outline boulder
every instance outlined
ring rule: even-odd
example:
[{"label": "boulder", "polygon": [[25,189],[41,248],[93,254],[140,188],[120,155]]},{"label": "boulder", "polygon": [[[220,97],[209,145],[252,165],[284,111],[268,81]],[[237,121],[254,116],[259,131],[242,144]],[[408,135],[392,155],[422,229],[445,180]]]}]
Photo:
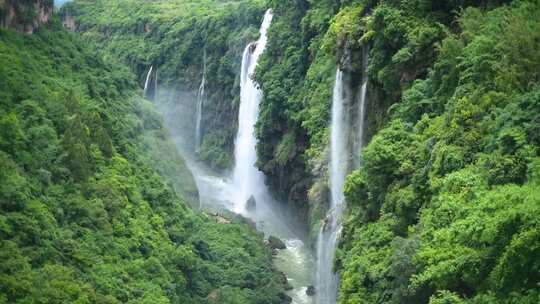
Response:
[{"label": "boulder", "polygon": [[292,302],[292,298],[286,294],[284,293],[280,293],[279,296],[280,299],[280,303],[284,304],[288,304]]},{"label": "boulder", "polygon": [[218,302],[220,296],[219,295],[219,289],[216,289],[212,291],[207,297],[208,300],[213,303],[217,303],[217,300]]},{"label": "boulder", "polygon": [[293,289],[293,287],[289,282],[285,273],[281,272],[279,272],[280,278],[280,282],[284,288],[284,289],[288,291]]},{"label": "boulder", "polygon": [[252,220],[248,218],[238,214],[237,213],[234,217],[236,221],[242,224],[246,224],[247,225],[253,229],[256,230],[257,228],[257,224]]},{"label": "boulder", "polygon": [[256,208],[256,201],[254,197],[255,196],[251,196],[246,203],[246,210],[250,211],[254,211]]},{"label": "boulder", "polygon": [[315,287],[313,285],[309,285],[311,286],[308,286],[306,291],[306,295],[312,297],[310,296],[314,296],[316,292]]},{"label": "boulder", "polygon": [[269,236],[268,241],[269,247],[274,250],[283,250],[287,248],[285,243],[281,240],[278,238],[274,236]]}]

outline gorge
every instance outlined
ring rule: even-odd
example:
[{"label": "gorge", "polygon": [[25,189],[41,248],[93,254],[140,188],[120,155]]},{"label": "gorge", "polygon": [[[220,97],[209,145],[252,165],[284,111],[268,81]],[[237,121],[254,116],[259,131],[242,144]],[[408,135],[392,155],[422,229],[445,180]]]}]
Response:
[{"label": "gorge", "polygon": [[540,257],[540,3],[532,0],[435,1],[351,0],[160,0],[70,1],[53,10],[53,1],[0,1],[0,303],[109,303],[354,304],[363,303],[484,304],[530,304],[539,302]]}]

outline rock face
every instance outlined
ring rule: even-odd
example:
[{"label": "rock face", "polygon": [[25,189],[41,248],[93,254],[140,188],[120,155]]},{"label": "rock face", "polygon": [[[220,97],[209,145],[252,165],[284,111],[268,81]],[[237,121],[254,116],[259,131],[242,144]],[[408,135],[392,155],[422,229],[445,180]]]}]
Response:
[{"label": "rock face", "polygon": [[293,289],[293,287],[289,282],[285,273],[281,272],[280,273],[280,278],[281,282],[284,287],[284,289],[288,291]]},{"label": "rock face", "polygon": [[284,242],[278,238],[273,236],[269,236],[268,240],[269,246],[272,250],[283,250],[287,248]]},{"label": "rock face", "polygon": [[212,303],[217,303],[217,302],[219,299],[219,291],[218,289],[214,289],[207,297],[207,299]]},{"label": "rock face", "polygon": [[77,29],[77,25],[73,16],[69,11],[66,11],[62,16],[62,25],[67,29],[70,31],[75,32]]},{"label": "rock face", "polygon": [[53,13],[54,8],[54,4],[53,0],[31,0],[27,1],[13,0],[0,0],[0,25],[4,28],[10,28],[24,33],[31,34],[41,25],[47,23],[50,19]]},{"label": "rock face", "polygon": [[288,304],[292,302],[292,298],[286,294],[285,293],[281,293],[279,294],[280,300],[280,302],[283,304]]},{"label": "rock face", "polygon": [[247,202],[246,203],[246,209],[249,211],[254,211],[256,208],[256,201],[254,197],[255,196],[251,196]]}]

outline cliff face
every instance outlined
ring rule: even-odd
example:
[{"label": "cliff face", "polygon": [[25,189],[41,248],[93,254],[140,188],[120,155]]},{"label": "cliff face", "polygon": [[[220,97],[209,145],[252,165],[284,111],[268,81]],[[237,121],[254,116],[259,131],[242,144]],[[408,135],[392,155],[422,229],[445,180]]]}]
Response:
[{"label": "cliff face", "polygon": [[31,34],[41,25],[48,22],[52,15],[54,8],[54,4],[53,0],[0,0],[0,26],[4,28],[10,28],[24,33]]},{"label": "cliff face", "polygon": [[66,12],[61,12],[61,17],[63,26],[67,29],[73,32],[77,30],[77,26],[74,18],[70,11],[64,11]]}]

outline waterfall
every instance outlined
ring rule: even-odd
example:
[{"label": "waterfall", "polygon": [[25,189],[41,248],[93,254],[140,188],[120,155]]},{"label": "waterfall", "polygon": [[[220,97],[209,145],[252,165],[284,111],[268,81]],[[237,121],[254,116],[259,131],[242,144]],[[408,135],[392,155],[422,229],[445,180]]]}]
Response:
[{"label": "waterfall", "polygon": [[257,201],[265,195],[267,191],[264,181],[264,175],[256,167],[257,156],[256,151],[255,125],[258,117],[259,109],[259,104],[262,98],[262,93],[252,78],[259,57],[263,52],[266,46],[267,38],[266,33],[273,16],[269,9],[265,15],[260,31],[260,38],[256,43],[252,43],[247,46],[243,54],[241,77],[241,94],[239,114],[239,122],[238,131],[235,142],[235,165],[233,173],[233,181],[235,192],[233,200],[235,205],[235,211],[242,214],[245,210],[245,203],[252,195]]},{"label": "waterfall", "polygon": [[349,153],[347,153],[348,123],[346,117],[346,106],[344,92],[344,86],[343,73],[339,68],[336,73],[333,95],[332,106],[330,156],[329,175],[331,192],[330,205],[330,209],[324,222],[320,230],[317,242],[317,269],[316,276],[317,298],[317,303],[322,304],[326,304],[335,303],[337,297],[338,287],[338,278],[333,269],[333,262],[338,238],[340,231],[340,223],[342,211],[342,205],[344,198],[342,189],[344,185],[347,169],[347,162]]},{"label": "waterfall", "polygon": [[147,74],[144,86],[144,93],[143,97],[145,97],[147,96],[147,92],[150,80],[151,74],[153,70],[153,66],[151,66]]},{"label": "waterfall", "polygon": [[[312,304],[313,298],[306,293],[313,284],[314,257],[308,242],[308,232],[305,226],[297,220],[294,207],[276,200],[264,183],[265,176],[255,166],[257,160],[256,151],[255,124],[257,120],[262,93],[251,77],[256,67],[259,56],[263,53],[266,43],[266,32],[272,19],[272,14],[269,10],[265,15],[261,28],[259,40],[248,45],[243,52],[240,82],[241,86],[238,122],[238,131],[235,142],[235,166],[232,173],[216,172],[197,160],[193,150],[186,143],[193,143],[193,128],[186,127],[186,106],[188,102],[191,110],[194,104],[193,95],[186,95],[186,105],[175,102],[167,102],[163,97],[156,103],[164,117],[166,126],[171,131],[179,150],[185,158],[189,168],[193,172],[200,196],[200,208],[209,213],[239,213],[256,224],[256,228],[267,237],[272,236],[277,237],[285,243],[287,248],[276,252],[273,259],[276,268],[284,274],[291,288],[286,292],[294,304]],[[253,196],[256,203],[254,207],[246,208],[245,204]],[[148,94],[152,94],[150,87]],[[204,122],[202,127],[204,132]]]},{"label": "waterfall", "polygon": [[206,50],[204,50],[203,61],[203,72],[201,82],[199,88],[197,97],[196,120],[195,141],[196,149],[199,149],[202,142],[202,133],[201,128],[202,114],[204,103],[205,96],[206,74]]},{"label": "waterfall", "polygon": [[[357,96],[358,110],[356,127],[357,129],[354,138],[350,138],[352,122],[350,108],[353,99],[347,94],[344,73],[338,67],[334,86],[332,106],[330,152],[329,181],[331,193],[329,210],[319,233],[317,241],[317,262],[316,281],[317,293],[316,304],[329,304],[336,303],[338,294],[339,278],[333,270],[333,262],[342,227],[341,223],[344,206],[344,195],[343,191],[345,180],[351,166],[351,155],[356,156],[361,152],[365,129],[365,121],[367,98],[367,88],[368,80],[367,71],[369,50],[366,45],[363,50],[363,67],[362,82]],[[355,165],[360,166],[359,157]],[[355,147],[352,151],[350,146]]]},{"label": "waterfall", "polygon": [[[143,97],[145,98],[149,98],[149,92],[153,92],[152,100],[156,101],[158,97],[158,68],[154,69],[152,65],[147,74],[144,87]],[[153,81],[153,88],[152,85],[152,79]]]},{"label": "waterfall", "polygon": [[363,146],[364,137],[365,129],[364,131],[365,119],[366,113],[365,113],[367,98],[368,74],[369,52],[369,46],[364,44],[362,52],[362,81],[360,90],[359,94],[358,111],[358,128],[355,149],[354,153],[355,157],[355,164],[357,168],[361,165],[360,152]]}]

